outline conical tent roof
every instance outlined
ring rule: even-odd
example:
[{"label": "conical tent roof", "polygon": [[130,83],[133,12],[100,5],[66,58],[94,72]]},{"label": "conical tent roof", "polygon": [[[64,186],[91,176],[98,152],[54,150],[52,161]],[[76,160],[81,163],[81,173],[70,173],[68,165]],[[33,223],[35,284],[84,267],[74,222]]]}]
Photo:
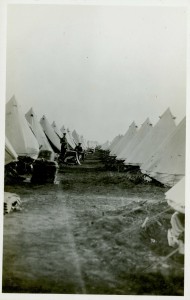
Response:
[{"label": "conical tent roof", "polygon": [[136,165],[140,165],[148,159],[157,149],[160,145],[171,133],[176,127],[173,115],[171,113],[169,107],[160,118],[156,125],[152,128],[141,142],[134,150],[129,156],[127,160],[129,164]]},{"label": "conical tent roof", "polygon": [[79,136],[81,145],[83,147],[82,135]]},{"label": "conical tent roof", "polygon": [[39,151],[39,145],[35,137],[31,131],[25,118],[20,106],[18,104],[14,96],[7,102],[6,107],[6,135],[14,149],[18,155],[19,156],[29,156],[35,159],[38,155]]},{"label": "conical tent roof", "polygon": [[119,155],[122,151],[127,145],[137,132],[137,127],[134,121],[133,121],[131,125],[129,127],[127,131],[123,137],[116,145],[113,149],[111,153],[113,152],[119,158]]},{"label": "conical tent roof", "polygon": [[108,150],[109,148],[110,143],[111,142],[107,141],[103,144],[102,143],[101,149],[104,150]]},{"label": "conical tent roof", "polygon": [[58,136],[60,138],[61,138],[63,134],[62,134],[61,130],[59,130],[54,120],[52,124],[53,125],[51,125],[55,132]]},{"label": "conical tent roof", "polygon": [[77,130],[73,130],[72,135],[72,136],[74,139],[76,144],[78,144],[80,142],[80,138],[77,132],[75,131]]},{"label": "conical tent roof", "polygon": [[185,178],[184,176],[181,180],[168,191],[165,194],[168,204],[169,205],[175,210],[182,213],[185,213]]},{"label": "conical tent roof", "polygon": [[[120,153],[120,157],[124,159],[127,159],[129,155],[130,155],[133,150],[134,152],[134,150],[147,134],[151,129],[152,131],[152,125],[149,120],[149,118],[147,118],[138,131],[134,135],[134,136],[127,145],[122,151],[122,153]],[[127,160],[125,160],[125,164],[127,164]]]},{"label": "conical tent roof", "polygon": [[82,147],[85,151],[87,147],[86,146],[85,140],[83,136],[81,134],[80,138],[82,146]]},{"label": "conical tent roof", "polygon": [[172,186],[180,180],[185,174],[185,149],[186,139],[185,141],[186,133],[186,118],[184,118],[179,124],[176,128],[169,136],[160,146],[156,152],[144,163],[142,164],[141,168],[142,172],[148,174],[160,182],[167,186]]},{"label": "conical tent roof", "polygon": [[126,157],[124,156],[126,156],[125,152],[127,148],[128,148],[130,144],[133,140],[139,131],[137,127],[136,126],[136,130],[131,136],[130,135],[128,139],[125,139],[125,144],[124,144],[122,149],[121,147],[119,154],[118,152],[117,157],[118,161],[120,159],[124,160],[122,159],[126,159]]},{"label": "conical tent roof", "polygon": [[85,148],[86,151],[88,147],[87,144],[87,140],[83,137],[84,144]]},{"label": "conical tent roof", "polygon": [[119,144],[119,142],[123,137],[123,135],[117,135],[111,142],[109,146],[109,150],[112,151],[112,150],[115,146],[118,142]]},{"label": "conical tent roof", "polygon": [[28,112],[25,115],[26,119],[30,125],[31,129],[35,136],[39,144],[40,151],[41,150],[47,150],[53,152],[53,150],[49,143],[45,134],[43,130],[41,125],[37,119],[37,117],[35,113],[34,112],[33,108],[30,108]]},{"label": "conical tent roof", "polygon": [[63,125],[60,130],[62,134],[67,132],[67,131],[64,125]]},{"label": "conical tent roof", "polygon": [[95,147],[99,144],[95,141],[88,140],[87,143],[87,147],[90,148],[97,148]]},{"label": "conical tent roof", "polygon": [[43,116],[40,121],[40,123],[47,138],[51,146],[56,153],[59,153],[61,150],[61,146],[59,137],[57,135],[50,124],[45,116]]},{"label": "conical tent roof", "polygon": [[86,151],[88,147],[87,142],[87,141],[84,137],[84,143]]},{"label": "conical tent roof", "polygon": [[5,165],[8,164],[13,161],[17,160],[17,154],[14,149],[10,142],[9,141],[7,137],[5,137]]},{"label": "conical tent roof", "polygon": [[74,149],[76,145],[75,144],[73,138],[69,129],[70,128],[67,128],[66,133],[67,142],[68,142],[70,146]]}]

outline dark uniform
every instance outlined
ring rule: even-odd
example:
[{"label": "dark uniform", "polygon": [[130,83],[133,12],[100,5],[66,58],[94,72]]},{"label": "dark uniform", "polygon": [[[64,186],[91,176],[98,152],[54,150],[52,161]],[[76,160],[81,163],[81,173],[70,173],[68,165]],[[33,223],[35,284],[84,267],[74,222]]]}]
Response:
[{"label": "dark uniform", "polygon": [[64,157],[66,153],[66,152],[68,149],[68,144],[67,139],[65,133],[61,139],[60,137],[61,149],[61,156]]},{"label": "dark uniform", "polygon": [[83,149],[81,145],[81,143],[80,143],[75,147],[75,151],[77,152],[79,159],[81,155],[82,159],[83,161],[84,159],[84,153]]}]

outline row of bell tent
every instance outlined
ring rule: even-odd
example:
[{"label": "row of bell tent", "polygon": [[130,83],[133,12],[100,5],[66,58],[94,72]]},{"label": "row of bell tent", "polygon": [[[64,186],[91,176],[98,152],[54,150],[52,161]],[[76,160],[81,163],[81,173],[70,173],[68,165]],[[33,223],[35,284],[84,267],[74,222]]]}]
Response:
[{"label": "row of bell tent", "polygon": [[17,160],[18,155],[17,154],[9,141],[7,137],[5,137],[5,165],[6,165],[12,162],[13,161]]},{"label": "row of bell tent", "polygon": [[[169,245],[173,246],[184,244],[179,238],[179,233],[184,232],[184,227],[180,223],[180,214],[185,215],[185,149],[186,127],[186,120],[185,118],[176,126],[174,117],[168,108],[159,119],[157,123],[153,126],[148,117],[139,129],[133,121],[125,134],[116,136],[111,144],[107,141],[101,148],[110,151],[110,156],[113,156],[122,161],[128,166],[138,166],[143,174],[152,178],[171,188],[166,194],[166,199],[168,203],[176,212],[172,215],[171,222],[172,227],[168,232],[168,241]],[[69,146],[73,149],[80,141],[84,150],[88,148],[97,146],[97,142],[91,141],[86,142],[84,138],[78,134],[75,129],[72,133],[63,126],[60,130],[54,121],[51,126],[46,116],[42,117],[39,122],[35,113],[32,108],[24,115],[19,104],[13,96],[6,105],[6,128],[5,151],[5,163],[6,165],[13,161],[17,160],[19,156],[28,156],[34,159],[38,157],[40,151],[47,150],[52,153],[51,160],[54,160],[56,154],[61,152],[61,148],[60,139],[65,132]],[[14,194],[6,194],[5,207],[6,211],[10,210],[14,201],[19,202],[19,196]],[[182,248],[181,253],[184,253]]]},{"label": "row of bell tent", "polygon": [[111,162],[113,156],[119,163],[119,161],[123,162],[126,167],[132,168],[139,167],[141,171],[148,179],[152,178],[170,188],[165,194],[165,198],[169,206],[175,211],[171,217],[171,227],[168,231],[167,237],[169,246],[177,248],[178,252],[184,255],[184,242],[183,238],[184,230],[185,208],[185,159],[186,137],[186,118],[184,117],[176,127],[175,118],[168,108],[161,117],[160,115],[158,122],[153,126],[148,117],[139,129],[133,121],[129,128],[125,134],[116,136],[110,144],[108,141],[102,146],[102,150],[108,150]]},{"label": "row of bell tent", "polygon": [[123,161],[126,166],[139,166],[142,173],[160,182],[166,186],[172,187],[174,185],[185,175],[185,158],[186,136],[186,118],[184,118],[176,127],[175,118],[171,113],[170,109],[168,108],[159,119],[157,123],[153,126],[148,117],[138,130],[137,125],[133,121],[125,134],[116,136],[110,144],[107,141],[102,147],[102,149],[110,151],[110,156],[115,156],[118,161]]},{"label": "row of bell tent", "polygon": [[50,159],[54,160],[55,154],[60,153],[61,149],[60,139],[63,135],[63,133],[67,133],[66,134],[67,141],[71,149],[74,149],[79,142],[81,143],[84,150],[88,148],[90,141],[87,142],[83,137],[78,134],[75,129],[71,134],[70,130],[65,128],[64,126],[59,130],[54,121],[51,126],[49,122],[45,115],[41,118],[39,123],[37,116],[32,108],[24,115],[21,108],[14,95],[6,104],[6,126],[5,153],[5,165],[15,160],[17,160],[18,156],[30,156],[33,160],[37,158],[41,150],[46,150],[50,151],[52,155]]}]

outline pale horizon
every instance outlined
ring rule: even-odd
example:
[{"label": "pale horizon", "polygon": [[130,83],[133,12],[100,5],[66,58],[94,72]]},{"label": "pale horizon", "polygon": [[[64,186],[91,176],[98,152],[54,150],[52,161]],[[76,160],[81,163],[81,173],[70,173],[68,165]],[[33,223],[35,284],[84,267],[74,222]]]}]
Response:
[{"label": "pale horizon", "polygon": [[175,7],[154,7],[88,6],[26,5],[9,5],[7,23],[7,101],[14,95],[21,105],[24,115],[32,106],[39,119],[45,114],[51,124],[54,120],[59,128],[64,125],[72,131],[74,129],[88,140],[96,140],[100,143],[113,140],[116,135],[125,133],[133,120],[139,127],[148,116],[155,126],[160,116],[169,107],[178,124],[186,114],[185,102],[186,94],[186,32],[187,28],[185,8]]}]

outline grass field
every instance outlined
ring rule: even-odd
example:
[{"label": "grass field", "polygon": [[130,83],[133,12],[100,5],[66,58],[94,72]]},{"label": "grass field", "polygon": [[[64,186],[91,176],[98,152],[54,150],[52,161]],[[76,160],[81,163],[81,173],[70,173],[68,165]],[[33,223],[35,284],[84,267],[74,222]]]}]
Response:
[{"label": "grass field", "polygon": [[[170,226],[170,218],[173,211],[169,211],[164,195],[167,189],[151,184],[135,184],[126,177],[126,173],[112,172],[105,170],[96,153],[88,155],[84,163],[80,166],[68,166],[60,169],[58,173],[58,184],[34,185],[28,182],[17,185],[5,186],[5,190],[20,195],[22,202],[22,210],[13,212],[4,216],[3,279],[3,293],[39,293],[84,294],[152,295],[183,295],[183,288],[184,266],[183,257],[177,253],[169,258],[164,258],[174,250],[167,245],[167,230]],[[140,228],[147,216],[150,220],[145,229]]]}]

